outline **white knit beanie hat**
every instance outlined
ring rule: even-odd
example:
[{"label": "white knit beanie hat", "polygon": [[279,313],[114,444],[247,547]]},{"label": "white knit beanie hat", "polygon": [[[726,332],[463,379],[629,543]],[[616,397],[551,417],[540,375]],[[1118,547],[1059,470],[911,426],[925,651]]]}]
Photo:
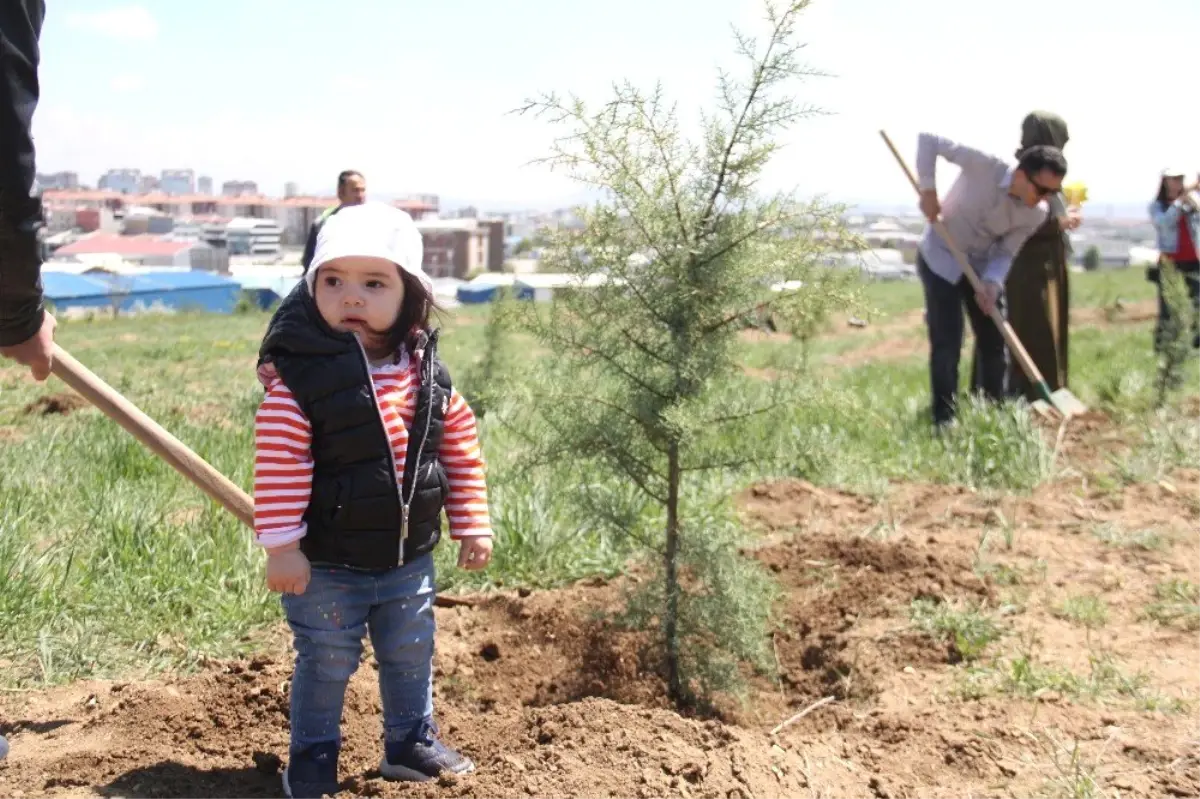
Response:
[{"label": "white knit beanie hat", "polygon": [[433,290],[431,279],[423,270],[423,242],[420,232],[409,214],[390,205],[378,202],[367,202],[362,204],[344,207],[329,216],[319,231],[312,262],[305,278],[311,293],[314,287],[315,276],[321,265],[334,259],[349,256],[365,256],[376,257],[391,261],[420,281],[431,294]]}]

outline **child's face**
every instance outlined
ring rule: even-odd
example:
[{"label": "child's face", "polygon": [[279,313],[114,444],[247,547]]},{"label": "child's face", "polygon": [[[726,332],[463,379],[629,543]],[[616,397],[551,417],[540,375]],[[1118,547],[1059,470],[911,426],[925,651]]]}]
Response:
[{"label": "child's face", "polygon": [[362,256],[349,256],[332,260],[320,266],[314,283],[316,305],[324,320],[335,330],[357,334],[370,355],[382,355],[388,333],[398,318],[405,296],[404,286],[397,265],[384,259]]}]

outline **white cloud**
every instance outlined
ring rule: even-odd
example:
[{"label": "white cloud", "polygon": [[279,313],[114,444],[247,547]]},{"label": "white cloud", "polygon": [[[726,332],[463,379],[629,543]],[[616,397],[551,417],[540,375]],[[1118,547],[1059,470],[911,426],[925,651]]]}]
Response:
[{"label": "white cloud", "polygon": [[83,12],[73,12],[66,17],[70,27],[86,29],[98,34],[114,38],[129,39],[152,39],[157,36],[159,29],[158,23],[146,8],[140,6],[124,6],[101,11]]},{"label": "white cloud", "polygon": [[127,73],[115,75],[110,82],[110,87],[112,91],[120,93],[131,93],[140,91],[145,88],[146,82],[143,76],[137,74]]}]

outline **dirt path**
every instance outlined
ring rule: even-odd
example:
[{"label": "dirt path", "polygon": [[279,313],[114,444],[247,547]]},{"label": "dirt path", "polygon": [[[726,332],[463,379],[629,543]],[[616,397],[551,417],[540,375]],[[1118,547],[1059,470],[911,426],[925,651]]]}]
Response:
[{"label": "dirt path", "polygon": [[[923,311],[919,309],[902,313],[862,328],[850,326],[845,318],[831,322],[831,331],[828,335],[845,339],[866,338],[870,342],[827,358],[827,362],[835,365],[852,366],[870,362],[893,361],[926,356],[928,345],[923,334],[924,322]],[[1102,328],[1151,321],[1157,317],[1157,303],[1149,301],[1133,303],[1111,308],[1079,308],[1071,310],[1071,324],[1073,328],[1090,327]],[[964,348],[970,345],[970,335],[964,341]]]},{"label": "dirt path", "polygon": [[[1099,327],[1141,323],[1154,320],[1157,316],[1157,303],[1153,300],[1121,303],[1108,307],[1076,307],[1071,309],[1070,322],[1072,326]],[[903,331],[922,327],[924,323],[924,308],[916,308],[890,315],[862,327],[850,325],[850,317],[841,314],[833,316],[830,322],[830,331],[835,335],[858,332],[877,331]]]}]

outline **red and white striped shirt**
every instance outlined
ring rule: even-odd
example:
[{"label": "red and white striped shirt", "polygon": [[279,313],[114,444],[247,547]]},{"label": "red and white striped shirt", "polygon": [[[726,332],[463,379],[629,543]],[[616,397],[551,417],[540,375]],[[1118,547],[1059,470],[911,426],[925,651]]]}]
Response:
[{"label": "red and white striped shirt", "polygon": [[[265,547],[276,547],[302,538],[308,531],[303,519],[311,494],[313,463],[310,452],[311,427],[288,387],[278,378],[269,387],[255,417],[255,532],[257,541]],[[445,508],[451,538],[491,535],[485,477],[485,464],[478,441],[474,414],[460,394],[453,389],[445,417],[443,440],[439,456],[448,476],[449,490]],[[419,377],[416,360],[403,353],[399,363],[371,367],[371,376],[397,464],[405,463],[410,428],[415,414]]]}]

